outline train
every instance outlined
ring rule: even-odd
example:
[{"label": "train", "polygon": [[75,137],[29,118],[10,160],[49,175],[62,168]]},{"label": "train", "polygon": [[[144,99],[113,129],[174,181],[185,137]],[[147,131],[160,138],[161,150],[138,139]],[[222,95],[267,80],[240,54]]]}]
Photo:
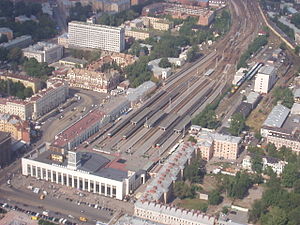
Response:
[{"label": "train", "polygon": [[236,92],[241,85],[246,81],[251,80],[256,74],[259,70],[264,64],[262,63],[258,63],[254,65],[235,85],[234,84],[231,90],[231,92],[232,94]]}]

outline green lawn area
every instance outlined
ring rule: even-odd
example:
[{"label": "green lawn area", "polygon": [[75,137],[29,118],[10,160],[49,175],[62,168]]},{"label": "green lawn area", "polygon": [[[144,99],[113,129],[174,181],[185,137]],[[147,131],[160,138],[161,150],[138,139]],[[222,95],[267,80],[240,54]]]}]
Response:
[{"label": "green lawn area", "polygon": [[207,201],[198,199],[185,199],[181,200],[178,204],[178,206],[183,208],[190,209],[201,210],[202,212],[206,212],[208,205]]}]

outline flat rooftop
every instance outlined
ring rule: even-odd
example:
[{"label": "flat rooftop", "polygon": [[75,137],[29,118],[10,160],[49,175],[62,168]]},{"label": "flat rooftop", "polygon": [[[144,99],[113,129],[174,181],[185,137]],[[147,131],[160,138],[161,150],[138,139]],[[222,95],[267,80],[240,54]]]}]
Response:
[{"label": "flat rooftop", "polygon": [[91,26],[89,27],[101,28],[110,29],[120,31],[124,29],[120,27],[109,26],[105,25],[95,24],[85,22],[77,21],[72,21],[68,23],[70,24],[69,25],[71,24],[78,25]]},{"label": "flat rooftop", "polygon": [[67,128],[62,132],[57,135],[55,140],[52,144],[59,147],[64,147],[67,143],[75,138],[82,133],[88,128],[94,124],[101,121],[105,115],[105,113],[99,110],[95,110],[87,114],[82,118],[71,125],[71,126]]},{"label": "flat rooftop", "polygon": [[259,69],[259,73],[262,74],[270,75],[275,71],[275,67],[274,66],[266,65],[264,66]]},{"label": "flat rooftop", "polygon": [[[79,157],[81,162],[77,170],[87,172],[87,173],[106,178],[121,181],[129,176],[126,170],[120,169],[112,166],[111,163],[112,161],[100,154],[93,153],[87,152],[77,152],[77,156]],[[51,151],[48,150],[40,154],[34,159],[33,160],[51,165],[55,164],[63,167],[67,167],[68,162],[65,156],[57,152]],[[55,155],[63,158],[63,160],[61,161],[52,160],[50,155]]]},{"label": "flat rooftop", "polygon": [[283,124],[287,118],[290,112],[290,109],[280,104],[278,104],[273,108],[271,112],[268,116],[266,120],[265,120],[263,124],[264,126],[277,127],[279,128],[282,127]]},{"label": "flat rooftop", "polygon": [[162,122],[159,126],[159,128],[166,129],[173,123],[174,123],[175,119],[176,121],[179,116],[176,114],[169,114],[166,119],[162,121]]}]

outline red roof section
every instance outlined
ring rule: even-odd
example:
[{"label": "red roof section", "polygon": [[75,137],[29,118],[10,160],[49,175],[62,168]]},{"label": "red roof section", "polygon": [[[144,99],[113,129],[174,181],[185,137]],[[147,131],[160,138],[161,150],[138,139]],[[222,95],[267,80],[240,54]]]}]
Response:
[{"label": "red roof section", "polygon": [[95,110],[89,113],[81,119],[73,124],[57,136],[57,138],[52,144],[58,147],[63,147],[68,144],[67,143],[71,141],[81,134],[85,132],[88,128],[92,126],[96,123],[101,121],[105,114],[104,112],[97,110]]}]

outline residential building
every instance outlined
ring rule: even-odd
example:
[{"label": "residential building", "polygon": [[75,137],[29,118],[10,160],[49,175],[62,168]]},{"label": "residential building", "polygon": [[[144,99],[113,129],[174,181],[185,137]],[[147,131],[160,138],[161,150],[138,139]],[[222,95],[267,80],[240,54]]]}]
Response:
[{"label": "residential building", "polygon": [[0,131],[5,132],[9,132],[14,140],[21,141],[29,144],[30,142],[30,126],[28,121],[22,121],[18,116],[14,116],[7,114],[0,114]]},{"label": "residential building", "polygon": [[[215,157],[227,159],[232,160],[236,160],[239,154],[240,146],[242,139],[238,137],[227,135],[220,134],[209,130],[204,130],[203,128],[195,137],[198,143],[207,143],[207,148],[204,148],[200,146],[200,152],[203,148],[204,150],[203,155],[205,156],[208,161],[212,155]],[[212,148],[212,152],[211,154],[211,150]]]},{"label": "residential building", "polygon": [[0,44],[0,48],[1,47],[5,48],[9,50],[13,48],[24,48],[28,46],[32,43],[32,37],[29,35],[25,35],[21,36],[9,41],[10,42],[7,42]]},{"label": "residential building", "polygon": [[245,208],[236,207],[244,210],[236,210],[234,206],[232,206],[232,207],[227,214],[225,214],[221,212],[219,215],[218,222],[217,220],[216,225],[248,225],[248,210],[243,209]]},{"label": "residential building", "polygon": [[203,26],[209,26],[212,22],[215,16],[215,15],[214,11],[207,11],[203,13],[199,16],[198,23],[196,24]]},{"label": "residential building", "polygon": [[35,150],[39,153],[37,154],[33,154],[26,157],[22,158],[22,174],[26,176],[30,176],[58,184],[74,188],[74,189],[81,190],[121,200],[127,195],[133,192],[137,186],[141,185],[141,177],[146,175],[143,173],[137,173],[130,171],[117,168],[114,168],[114,162],[112,162],[107,158],[99,154],[87,152],[75,152],[69,151],[67,155],[65,155],[55,152],[49,150],[46,144]]},{"label": "residential building", "polygon": [[294,100],[296,103],[300,103],[300,88],[296,88],[298,89],[295,89],[293,95],[294,93]]},{"label": "residential building", "polygon": [[10,133],[6,132],[4,132],[0,131],[0,168],[2,168],[7,165],[11,162],[12,153],[11,146],[11,138]]},{"label": "residential building", "polygon": [[32,15],[29,17],[28,17],[25,15],[21,15],[17,17],[15,17],[15,22],[23,24],[22,23],[29,21],[33,21],[38,22],[37,18],[33,15]]},{"label": "residential building", "polygon": [[29,99],[33,106],[33,110],[32,119],[36,120],[37,119],[42,116],[54,109],[64,102],[65,102],[69,95],[69,87],[67,83],[62,81],[53,79],[54,80],[48,80],[47,83],[47,88],[40,91]]},{"label": "residential building", "polygon": [[275,83],[277,79],[276,72],[276,70],[274,66],[264,65],[266,66],[261,67],[259,71],[256,76],[255,80],[254,91],[260,93],[264,93],[264,94],[268,93]]},{"label": "residential building", "polygon": [[213,225],[216,219],[212,216],[201,214],[199,210],[194,212],[167,205],[167,204],[173,197],[173,184],[178,180],[182,180],[183,176],[183,171],[186,165],[190,164],[192,158],[194,158],[197,153],[196,148],[189,143],[181,143],[178,147],[168,158],[156,173],[156,174],[134,206],[134,215],[141,218],[164,224],[185,225],[191,224],[198,225]]},{"label": "residential building", "polygon": [[62,65],[71,66],[69,67],[78,68],[84,68],[87,64],[88,62],[85,60],[71,57],[68,57],[64,58],[60,60],[59,59],[59,64]]},{"label": "residential building", "polygon": [[291,149],[291,150],[297,154],[299,154],[300,152],[300,133],[298,129],[295,129],[294,132],[289,131],[285,129],[273,127],[265,127],[265,129],[268,129],[268,134],[266,138],[267,143],[273,143],[276,147],[278,149],[284,146]]},{"label": "residential building", "polygon": [[126,10],[130,8],[130,0],[103,0],[103,11],[108,12],[120,12]]},{"label": "residential building", "polygon": [[256,109],[256,107],[262,98],[262,97],[259,93],[251,91],[246,97],[246,98],[245,102],[250,104],[252,108],[252,111],[255,107]]},{"label": "residential building", "polygon": [[136,56],[130,54],[120,53],[114,53],[110,54],[110,56],[115,63],[122,68],[126,67],[127,66],[135,63],[138,59]]},{"label": "residential building", "polygon": [[54,44],[45,42],[38,42],[37,44],[27,47],[29,48],[22,49],[23,53],[24,56],[28,58],[34,58],[39,62],[45,62],[49,64],[50,64],[57,61],[62,58],[63,54],[63,47],[59,45]]},{"label": "residential building", "polygon": [[32,88],[33,92],[33,93],[37,93],[41,88],[41,86],[42,84],[40,79],[32,77],[30,77],[26,75],[19,74],[15,74],[10,71],[6,70],[2,71],[0,71],[0,79],[3,80],[10,80],[14,82],[21,82],[25,87],[29,87]]},{"label": "residential building", "polygon": [[54,141],[51,145],[52,146],[64,154],[66,150],[67,151],[72,150],[78,146],[94,134],[99,131],[100,128],[105,125],[109,121],[104,113],[98,110],[93,110],[95,111],[90,112],[84,116],[84,117],[77,121],[55,136],[55,140]]},{"label": "residential building", "polygon": [[91,48],[105,50],[115,52],[122,52],[125,48],[125,32],[123,28],[87,23],[83,22],[73,21],[68,24],[69,38],[69,44],[70,46],[87,48]]},{"label": "residential building", "polygon": [[25,101],[11,97],[7,98],[0,98],[0,113],[2,113],[19,116],[22,120],[30,120],[32,117],[33,110],[33,106],[31,102]]},{"label": "residential building", "polygon": [[164,205],[159,203],[144,201],[146,202],[136,201],[134,209],[134,215],[141,218],[164,224],[181,225],[191,225],[189,224],[198,225],[215,225],[215,217],[204,214],[199,211],[191,211],[186,209],[182,209],[174,206]]},{"label": "residential building", "polygon": [[145,40],[150,37],[150,33],[147,31],[139,29],[127,28],[126,26],[125,31],[125,36],[127,37],[131,37],[138,40]]},{"label": "residential building", "polygon": [[116,88],[119,82],[119,72],[115,70],[110,70],[105,72],[101,72],[87,69],[81,69],[73,68],[75,69],[70,69],[67,75],[66,80],[69,84],[70,86],[75,87],[91,90],[98,92],[102,92],[107,93]]},{"label": "residential building", "polygon": [[146,2],[146,0],[131,0],[131,6],[138,5],[142,4]]},{"label": "residential building", "polygon": [[[263,171],[269,167],[279,176],[281,174],[282,174],[284,168],[287,163],[287,162],[279,160],[279,159],[273,157],[265,156],[263,157],[262,158],[262,165],[263,165],[262,169]],[[246,155],[242,162],[242,168],[247,170],[252,171],[252,159],[251,155]]]},{"label": "residential building", "polygon": [[6,36],[8,40],[12,40],[13,38],[13,32],[10,28],[4,27],[0,27],[0,37],[2,35],[6,35]]},{"label": "residential building", "polygon": [[157,18],[155,17],[142,17],[143,24],[147,27],[152,28],[157,30],[166,31],[171,29],[172,27],[173,29],[174,24],[166,19]]},{"label": "residential building", "polygon": [[209,0],[209,6],[212,7],[218,7],[216,8],[221,7],[225,7],[227,4],[227,0]]}]

